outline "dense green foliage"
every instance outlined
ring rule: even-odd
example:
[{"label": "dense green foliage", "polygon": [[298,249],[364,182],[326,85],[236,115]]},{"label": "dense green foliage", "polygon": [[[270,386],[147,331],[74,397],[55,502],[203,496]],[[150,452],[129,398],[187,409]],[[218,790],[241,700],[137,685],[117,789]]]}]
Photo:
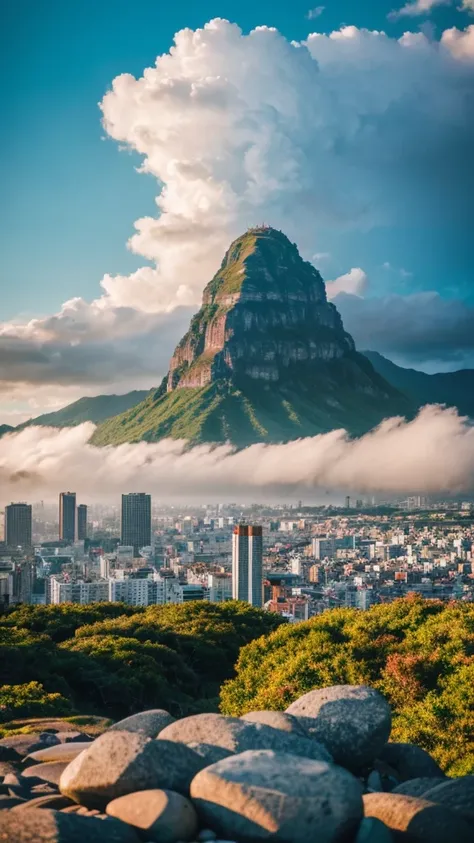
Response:
[{"label": "dense green foliage", "polygon": [[224,713],[238,715],[257,709],[283,710],[294,700],[311,689],[336,684],[368,684],[380,690],[388,698],[394,713],[393,740],[413,742],[429,750],[450,775],[474,774],[474,605],[457,602],[448,604],[411,597],[362,612],[352,609],[332,609],[308,622],[293,626],[284,626],[264,639],[255,640],[241,651],[235,678],[224,684],[221,694],[221,708]]},{"label": "dense green foliage", "polygon": [[419,406],[436,403],[446,404],[457,408],[462,415],[474,417],[474,372],[471,368],[450,372],[430,374],[412,369],[406,369],[395,364],[377,352],[365,351],[362,353],[370,360],[376,371],[394,387],[408,396]]},{"label": "dense green foliage", "polygon": [[[102,446],[143,440],[156,441],[168,437],[196,442],[231,442],[239,448],[258,442],[277,442],[288,441],[345,427],[357,436],[379,423],[384,416],[399,413],[401,405],[399,393],[390,397],[381,405],[379,393],[370,394],[369,389],[362,403],[357,385],[365,366],[371,368],[368,362],[362,355],[354,354],[343,359],[330,361],[320,368],[315,367],[311,377],[300,382],[297,364],[292,375],[285,383],[264,387],[260,381],[240,378],[231,384],[224,381],[215,381],[204,387],[180,388],[156,398],[152,395],[128,412],[108,420],[98,427],[92,439],[93,444]],[[367,384],[378,379],[377,373],[368,371]],[[407,402],[404,408],[408,414],[411,408]]]},{"label": "dense green foliage", "polygon": [[197,602],[187,604],[139,608],[115,604],[22,606],[0,617],[0,687],[0,722],[6,722],[16,717],[61,715],[76,711],[81,714],[97,714],[117,718],[147,708],[162,707],[177,715],[216,708],[220,684],[232,675],[240,648],[255,638],[272,631],[281,623],[280,619],[242,603],[230,602],[222,605]]}]

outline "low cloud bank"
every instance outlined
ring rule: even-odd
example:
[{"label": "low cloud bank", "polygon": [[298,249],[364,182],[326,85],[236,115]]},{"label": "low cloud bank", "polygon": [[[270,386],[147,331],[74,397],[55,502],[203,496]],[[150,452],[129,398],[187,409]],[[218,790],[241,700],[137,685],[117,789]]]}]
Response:
[{"label": "low cloud bank", "polygon": [[95,427],[90,423],[67,429],[33,427],[3,437],[0,441],[0,485],[3,501],[35,497],[52,498],[66,488],[74,489],[85,500],[117,500],[122,492],[145,490],[161,500],[265,499],[285,496],[290,492],[313,493],[329,490],[393,493],[465,493],[474,490],[474,427],[454,410],[436,406],[426,406],[412,422],[397,417],[385,420],[380,426],[359,439],[350,439],[344,429],[279,445],[257,444],[237,452],[229,445],[187,447],[185,442],[169,440],[153,443],[126,444],[116,447],[97,448],[88,443]]}]

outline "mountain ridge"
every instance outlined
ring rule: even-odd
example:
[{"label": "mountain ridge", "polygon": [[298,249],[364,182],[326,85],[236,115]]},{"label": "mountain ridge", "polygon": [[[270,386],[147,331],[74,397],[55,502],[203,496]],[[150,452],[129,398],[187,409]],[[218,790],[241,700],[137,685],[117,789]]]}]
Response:
[{"label": "mountain ridge", "polygon": [[231,244],[217,273],[205,287],[201,307],[174,351],[168,373],[159,388],[131,410],[107,421],[96,430],[92,442],[98,445],[116,444],[132,441],[156,441],[165,437],[188,439],[193,442],[231,442],[239,447],[258,442],[286,441],[343,427],[355,434],[363,433],[390,415],[411,413],[413,408],[410,402],[379,375],[368,360],[357,352],[352,338],[345,330],[336,306],[328,301],[324,282],[317,269],[300,257],[297,247],[281,232],[262,226],[247,231]]}]

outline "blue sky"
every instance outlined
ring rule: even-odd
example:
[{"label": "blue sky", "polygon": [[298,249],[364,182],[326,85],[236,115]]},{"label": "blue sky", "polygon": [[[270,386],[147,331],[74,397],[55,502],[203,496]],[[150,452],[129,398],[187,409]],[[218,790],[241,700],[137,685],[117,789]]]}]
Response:
[{"label": "blue sky", "polygon": [[[1,93],[4,127],[0,140],[0,181],[3,186],[0,235],[1,318],[8,319],[21,314],[44,315],[59,307],[63,300],[78,295],[90,298],[97,294],[98,282],[105,273],[127,273],[143,264],[143,259],[131,254],[125,246],[136,218],[155,211],[156,184],[153,178],[135,173],[139,156],[121,151],[110,140],[105,141],[97,105],[115,76],[125,71],[140,76],[144,68],[153,64],[156,56],[169,50],[175,32],[184,27],[198,28],[214,17],[224,17],[239,24],[245,32],[260,24],[276,26],[289,39],[303,40],[314,29],[328,33],[346,23],[373,29],[383,29],[395,36],[427,24],[428,17],[387,21],[387,14],[398,4],[392,0],[373,0],[357,3],[347,0],[328,0],[324,13],[312,21],[308,19],[308,1],[278,2],[213,0],[205,2],[140,0],[6,0],[6,25],[2,29],[1,60]],[[447,295],[470,295],[468,255],[453,254],[436,232],[419,227],[418,232],[394,229],[327,237],[327,249],[336,254],[331,270],[341,273],[348,264],[365,266],[381,286],[395,283],[379,269],[384,262],[403,264],[414,274],[409,281],[410,289],[440,289]],[[436,8],[428,20],[439,29],[463,23],[453,8]],[[397,289],[406,290],[407,280],[397,279]]]},{"label": "blue sky", "polygon": [[[459,10],[460,0],[433,0],[431,13],[389,18],[403,0],[327,0],[323,11],[309,16],[312,3],[220,0],[171,3],[145,0],[4,0],[0,48],[3,130],[0,136],[0,181],[2,188],[0,239],[1,320],[6,344],[0,348],[0,411],[15,419],[66,403],[80,395],[148,386],[158,381],[175,342],[199,298],[195,290],[205,281],[206,256],[203,242],[188,265],[202,269],[191,292],[179,267],[157,305],[155,262],[162,259],[159,230],[138,233],[135,254],[126,247],[137,219],[157,216],[158,181],[167,164],[154,162],[152,145],[138,155],[136,137],[140,121],[148,122],[146,110],[135,123],[125,91],[106,102],[107,130],[102,127],[99,104],[117,76],[126,72],[138,78],[172,47],[174,33],[186,27],[196,30],[217,16],[239,24],[244,36],[257,26],[275,27],[286,39],[284,49],[272,35],[255,70],[266,93],[258,104],[268,116],[272,92],[265,75],[275,79],[275,88],[295,85],[295,124],[304,126],[299,141],[294,126],[280,127],[288,102],[273,125],[281,145],[290,138],[296,162],[299,148],[309,170],[305,195],[305,167],[297,193],[285,178],[263,206],[270,222],[281,225],[288,218],[289,233],[330,281],[356,268],[363,282],[357,296],[343,296],[336,302],[359,347],[373,347],[401,363],[430,371],[474,366],[472,260],[470,238],[474,173],[472,163],[474,89],[468,28],[465,39],[436,43],[451,26],[461,31],[474,23],[474,16]],[[309,125],[305,105],[319,79],[301,60],[296,73],[290,41],[304,42],[310,32],[330,33],[346,26],[385,31],[390,39],[352,37],[359,74],[350,72],[351,57],[342,51],[315,95],[315,125]],[[406,30],[425,36],[424,46],[406,51],[407,63],[395,42]],[[233,208],[228,230],[234,236],[238,225],[261,221]],[[179,164],[204,160],[206,153],[187,144]],[[227,240],[216,238],[208,219],[205,226],[214,249],[210,268]],[[176,181],[171,218],[187,184]],[[315,44],[313,57],[324,67],[327,46]],[[103,293],[99,283],[106,274],[122,277]],[[154,366],[142,366],[153,336]],[[239,166],[224,142],[216,154],[230,155],[230,168]],[[145,158],[149,161],[149,175],[135,172]],[[230,85],[237,85],[236,67],[229,64]],[[82,300],[64,313],[61,305],[71,299]],[[270,156],[263,187],[272,181]],[[147,128],[160,131],[160,117]],[[266,163],[259,158],[253,177]],[[383,102],[385,88],[395,92]],[[165,154],[174,158],[173,144]],[[284,171],[285,156],[277,159]],[[301,213],[308,207],[302,228]]]}]

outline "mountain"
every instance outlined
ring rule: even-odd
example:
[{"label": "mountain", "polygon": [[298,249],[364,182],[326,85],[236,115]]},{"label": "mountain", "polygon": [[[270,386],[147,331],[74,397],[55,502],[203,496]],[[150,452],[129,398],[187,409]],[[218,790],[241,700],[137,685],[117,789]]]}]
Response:
[{"label": "mountain", "polygon": [[427,374],[414,369],[406,369],[395,364],[377,352],[369,351],[362,352],[372,364],[376,371],[394,387],[409,397],[420,406],[432,403],[439,403],[456,407],[461,415],[466,415],[474,418],[474,370],[468,369],[445,373]]},{"label": "mountain", "polygon": [[42,415],[23,423],[14,429],[19,430],[29,426],[41,426],[64,427],[75,426],[87,421],[99,424],[110,417],[124,412],[143,401],[149,393],[144,390],[137,390],[121,395],[101,395],[93,397],[84,397],[57,411]]},{"label": "mountain", "polygon": [[0,424],[0,438],[7,433],[12,432],[15,428],[10,425],[6,424]]},{"label": "mountain", "polygon": [[316,269],[301,258],[296,247],[283,233],[267,227],[252,228],[232,243],[218,272],[205,288],[202,305],[174,352],[168,373],[159,388],[133,409],[107,421],[96,430],[92,442],[101,445],[143,440],[156,441],[164,437],[183,438],[196,442],[231,442],[240,447],[256,442],[286,441],[343,427],[355,434],[368,430],[388,415],[411,412],[411,403],[380,376],[365,357],[357,353],[351,336],[345,332],[337,308],[327,301],[324,282]]}]

